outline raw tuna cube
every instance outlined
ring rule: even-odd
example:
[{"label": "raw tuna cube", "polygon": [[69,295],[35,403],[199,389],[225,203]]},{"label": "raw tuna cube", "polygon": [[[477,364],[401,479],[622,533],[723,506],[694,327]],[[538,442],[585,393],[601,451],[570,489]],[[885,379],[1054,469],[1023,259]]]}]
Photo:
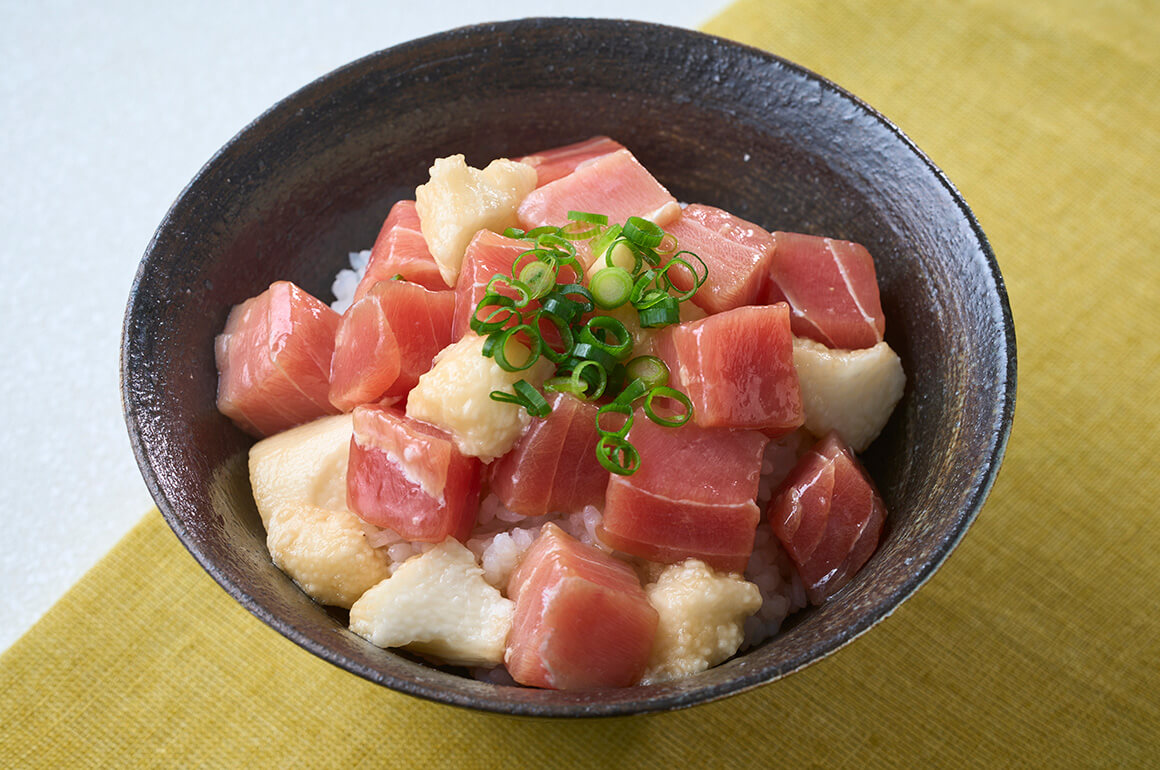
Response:
[{"label": "raw tuna cube", "polygon": [[690,423],[676,428],[660,427],[638,411],[628,437],[642,458],[638,470],[631,476],[610,475],[600,538],[613,548],[654,562],[673,563],[694,557],[721,571],[742,573],[752,551],[755,531],[761,514],[756,504],[763,453],[768,439],[760,432],[699,427]]},{"label": "raw tuna cube", "polygon": [[743,307],[708,316],[704,319],[665,327],[656,338],[655,349],[669,367],[674,385],[688,396],[694,407],[693,421],[703,427],[718,427],[759,429],[773,436],[792,431],[804,421],[798,380],[793,361],[793,344],[787,304],[780,304]]},{"label": "raw tuna cube", "polygon": [[[486,293],[487,284],[494,275],[501,274],[510,276],[516,259],[533,245],[528,242],[504,237],[487,230],[480,230],[467,246],[455,289],[456,303],[452,329],[453,340],[459,340],[470,328],[470,321],[478,303]],[[515,292],[502,291],[509,296],[516,297]]]},{"label": "raw tuna cube", "polygon": [[855,349],[871,347],[883,339],[885,323],[873,259],[864,247],[856,243],[794,233],[776,232],[774,236],[776,243],[770,263],[769,282],[761,301],[765,303],[788,302],[791,309],[791,327],[795,335],[810,338],[836,349]]},{"label": "raw tuna cube", "polygon": [[[756,303],[768,280],[769,264],[774,248],[774,236],[760,227],[715,207],[694,204],[687,207],[680,218],[666,229],[677,239],[679,249],[691,251],[701,258],[708,270],[707,278],[691,300],[710,314]],[[686,270],[673,269],[669,274],[675,285],[684,292],[690,289],[694,283]],[[696,260],[688,259],[696,267]]]},{"label": "raw tuna cube", "polygon": [[658,621],[657,611],[651,607],[634,571],[628,565],[591,546],[580,543],[549,522],[511,576],[508,595],[515,601],[514,621],[504,660],[514,680],[524,685],[557,689],[587,689],[628,686],[638,683],[647,665]]},{"label": "raw tuna cube", "polygon": [[596,459],[595,448],[598,438],[596,423],[597,405],[557,392],[548,399],[553,411],[546,417],[534,421],[512,449],[489,466],[490,489],[510,511],[527,516],[540,516],[550,512],[577,513],[587,506],[602,506],[609,475]]},{"label": "raw tuna cube", "polygon": [[847,444],[835,433],[831,432],[802,457],[784,481],[769,505],[768,516],[772,528],[798,569],[810,601],[819,605],[847,584],[876,549],[886,514],[885,506],[873,483]]},{"label": "raw tuna cube", "polygon": [[419,218],[414,200],[399,200],[391,209],[374,244],[365,273],[354,294],[355,303],[362,298],[377,282],[399,276],[406,280],[434,291],[445,290],[449,288],[445,282],[421,232]]},{"label": "raw tuna cube", "polygon": [[537,170],[537,187],[541,187],[573,172],[580,164],[625,148],[619,143],[605,136],[597,136],[587,140],[542,151],[516,160],[531,166]]},{"label": "raw tuna cube", "polygon": [[680,208],[674,197],[644,168],[628,150],[622,149],[596,159],[579,167],[572,173],[531,192],[520,205],[518,215],[522,227],[527,230],[544,225],[560,226],[567,223],[567,211],[576,210],[608,215],[610,223],[619,223],[631,216],[645,217],[664,228],[680,216]]},{"label": "raw tuna cube", "polygon": [[403,399],[421,375],[430,369],[435,355],[452,342],[451,330],[456,294],[450,290],[430,291],[419,285],[399,280],[385,280],[376,284],[367,295],[350,307],[343,316],[337,331],[330,375],[329,401],[339,410],[348,411],[361,404],[384,401],[395,403]]},{"label": "raw tuna cube", "polygon": [[230,312],[224,331],[215,339],[215,357],[219,376],[217,408],[243,430],[256,437],[264,437],[337,411],[328,401],[330,363],[339,316],[329,307],[290,282],[278,281],[263,293],[236,306]]},{"label": "raw tuna cube", "polygon": [[473,527],[478,509],[482,464],[475,458],[463,455],[445,431],[407,417],[393,408],[374,405],[356,407],[353,413],[353,427],[347,476],[347,505],[368,523],[393,530],[406,540],[439,543],[449,536],[465,542]]}]

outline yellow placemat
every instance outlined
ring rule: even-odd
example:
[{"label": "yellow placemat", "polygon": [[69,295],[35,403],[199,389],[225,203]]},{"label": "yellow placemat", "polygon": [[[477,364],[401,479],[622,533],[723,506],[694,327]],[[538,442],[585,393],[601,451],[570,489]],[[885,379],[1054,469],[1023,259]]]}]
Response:
[{"label": "yellow placemat", "polygon": [[939,573],[892,617],[847,649],[781,682],[732,699],[673,714],[567,723],[508,719],[431,704],[371,685],[308,655],[247,614],[204,574],[153,512],[0,660],[0,766],[150,765],[265,766],[571,766],[594,763],[631,767],[772,766],[1157,766],[1160,762],[1160,406],[1160,181],[1160,13],[1153,2],[946,0],[839,2],[741,0],[707,25],[706,30],[766,48],[832,78],[895,120],[956,182],[989,235],[1007,281],[1018,330],[1020,391],[1015,430],[992,497],[962,545]]}]

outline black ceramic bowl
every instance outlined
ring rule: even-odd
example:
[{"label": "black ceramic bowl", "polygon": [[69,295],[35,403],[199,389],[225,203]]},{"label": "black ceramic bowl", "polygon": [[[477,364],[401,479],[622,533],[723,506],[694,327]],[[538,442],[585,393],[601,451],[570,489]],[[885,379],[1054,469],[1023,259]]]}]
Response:
[{"label": "black ceramic bowl", "polygon": [[[998,469],[1010,427],[1015,393],[1015,342],[1009,307],[993,255],[972,213],[943,174],[889,120],[821,77],[768,53],[686,30],[625,21],[532,19],[455,30],[373,54],[314,82],[270,109],[227,144],[197,175],[164,218],[140,266],[127,308],[122,353],[123,400],[132,444],[150,491],[177,536],[210,574],[255,615],[315,655],[392,689],[455,705],[514,714],[556,716],[610,715],[666,710],[697,704],[771,682],[829,654],[880,621],[931,576],[963,536],[982,504]],[[590,692],[556,692],[491,685],[375,647],[354,635],[272,565],[248,483],[245,457],[251,441],[216,411],[213,342],[232,306],[284,278],[329,301],[329,284],[350,251],[369,248],[390,205],[422,183],[433,159],[462,151],[473,165],[583,139],[599,132],[622,141],[681,200],[714,204],[769,228],[823,234],[864,243],[877,260],[889,342],[903,359],[909,385],[895,415],[866,458],[891,514],[882,544],[856,581],[825,605],[794,615],[779,637],[704,674],[665,685]]]}]

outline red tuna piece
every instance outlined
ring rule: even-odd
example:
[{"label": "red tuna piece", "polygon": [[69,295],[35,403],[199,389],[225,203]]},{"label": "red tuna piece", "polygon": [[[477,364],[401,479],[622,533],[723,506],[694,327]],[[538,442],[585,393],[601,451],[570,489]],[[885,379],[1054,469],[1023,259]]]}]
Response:
[{"label": "red tuna piece", "polygon": [[876,549],[886,514],[884,502],[851,449],[835,432],[831,432],[802,457],[784,481],[768,507],[768,515],[772,529],[797,567],[809,600],[819,605],[847,584]]},{"label": "red tuna piece", "polygon": [[552,411],[547,417],[535,420],[511,450],[489,466],[490,489],[509,510],[527,516],[539,516],[551,512],[575,513],[590,505],[601,507],[609,475],[596,458],[595,449],[599,437],[596,426],[597,405],[557,392],[548,398]]},{"label": "red tuna piece", "polygon": [[693,420],[699,426],[760,429],[772,436],[791,431],[802,425],[804,418],[797,374],[793,362],[793,351],[788,308],[784,302],[774,305],[743,307],[709,316],[702,319],[666,327],[656,336],[655,349],[669,367],[674,386],[686,393],[694,407]]},{"label": "red tuna piece", "polygon": [[645,217],[664,227],[680,216],[680,208],[674,197],[646,170],[628,150],[624,149],[600,157],[577,168],[572,173],[531,192],[519,206],[518,217],[522,227],[527,230],[544,225],[562,226],[567,222],[567,211],[574,210],[605,214],[611,222],[622,222],[632,216]]},{"label": "red tuna piece", "polygon": [[353,410],[353,429],[347,475],[347,503],[349,508],[370,524],[391,529],[407,540],[438,543],[450,536],[465,542],[473,529],[478,511],[482,466],[478,459],[461,454],[449,434],[435,427],[408,417],[396,409],[378,405],[364,405]]},{"label": "red tuna piece", "polygon": [[[680,219],[665,229],[677,239],[680,249],[691,251],[699,256],[708,269],[707,279],[692,298],[693,302],[710,314],[757,303],[768,279],[769,264],[774,248],[774,237],[761,227],[715,207],[695,204],[685,208]],[[693,282],[687,271],[673,269],[669,274],[674,284],[684,292],[692,288]]]},{"label": "red tuna piece", "polygon": [[[468,244],[455,289],[456,303],[452,329],[453,340],[459,340],[470,328],[471,318],[479,302],[485,295],[488,282],[495,274],[511,275],[513,265],[518,257],[532,246],[529,242],[505,237],[486,230],[480,230]],[[504,288],[501,292],[514,298],[517,294]]]},{"label": "red tuna piece", "polygon": [[290,282],[280,281],[271,285],[265,292],[234,307],[229,314],[224,331],[215,339],[215,358],[219,375],[217,408],[243,430],[256,437],[264,437],[337,411],[328,400],[330,362],[340,316],[326,305]]},{"label": "red tuna piece", "polygon": [[387,280],[399,275],[404,279],[434,291],[447,290],[447,286],[421,232],[419,218],[414,200],[399,200],[391,209],[373,246],[364,276],[356,289],[353,301],[357,302],[379,281]]},{"label": "red tuna piece", "polygon": [[517,159],[520,162],[533,166],[537,172],[537,188],[573,172],[580,164],[625,148],[620,143],[605,136],[597,136],[587,140],[546,150]]},{"label": "red tuna piece", "polygon": [[376,284],[367,295],[347,309],[338,327],[330,373],[329,401],[339,410],[348,411],[361,404],[387,400],[392,403],[402,400],[418,381],[419,376],[430,369],[435,355],[452,342],[452,320],[455,308],[455,294],[451,291],[430,291],[418,285],[399,280],[385,280]]},{"label": "red tuna piece", "polygon": [[791,325],[794,335],[811,338],[833,349],[856,349],[872,347],[883,339],[885,323],[873,259],[861,244],[804,234],[778,232],[774,234],[776,244],[770,261],[769,282],[761,302],[769,303],[787,301],[791,309]]},{"label": "red tuna piece", "polygon": [[549,522],[511,576],[508,595],[515,601],[513,625],[505,655],[505,663],[514,680],[524,685],[557,689],[588,689],[631,686],[640,680],[648,661],[658,622],[658,612],[651,606],[632,568],[594,547],[580,543]]},{"label": "red tuna piece", "polygon": [[759,432],[700,427],[690,424],[675,428],[661,427],[638,411],[628,437],[642,458],[638,470],[630,476],[610,475],[600,538],[615,549],[653,561],[673,564],[694,557],[719,570],[742,573],[751,553],[760,511],[756,504],[762,460],[768,438]]}]

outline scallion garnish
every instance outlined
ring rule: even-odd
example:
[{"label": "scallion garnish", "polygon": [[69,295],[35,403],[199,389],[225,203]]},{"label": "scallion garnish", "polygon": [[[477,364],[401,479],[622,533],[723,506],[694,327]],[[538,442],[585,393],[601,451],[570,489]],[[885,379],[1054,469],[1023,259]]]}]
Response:
[{"label": "scallion garnish", "polygon": [[[656,328],[680,321],[680,302],[690,299],[707,278],[708,269],[696,254],[679,250],[676,239],[649,220],[633,216],[622,224],[610,224],[604,215],[570,210],[565,227],[508,228],[503,235],[532,242],[515,260],[510,275],[493,275],[469,322],[472,330],[487,337],[482,351],[506,371],[523,371],[534,365],[541,355],[556,364],[555,374],[544,382],[544,390],[568,393],[585,400],[608,400],[598,409],[596,423],[599,436],[596,452],[599,461],[609,472],[627,475],[636,471],[642,459],[627,437],[637,408],[656,423],[676,428],[692,418],[693,406],[686,395],[668,386],[669,370],[659,358],[641,355],[630,360],[633,337],[622,321],[607,315],[586,316],[596,308],[607,310],[632,306],[643,328]],[[530,415],[542,417],[550,413],[550,405],[539,391],[523,379],[514,384],[514,393],[492,391],[491,398],[525,408]],[[604,264],[593,273],[586,288],[584,271],[574,242],[587,241],[593,257]],[[529,345],[526,358],[519,365],[507,358],[507,343],[517,335]],[[691,276],[692,288],[681,292],[674,287],[670,272],[685,271]],[[660,404],[675,404],[677,408],[657,412]],[[568,279],[560,275],[564,269],[572,269]]]}]

